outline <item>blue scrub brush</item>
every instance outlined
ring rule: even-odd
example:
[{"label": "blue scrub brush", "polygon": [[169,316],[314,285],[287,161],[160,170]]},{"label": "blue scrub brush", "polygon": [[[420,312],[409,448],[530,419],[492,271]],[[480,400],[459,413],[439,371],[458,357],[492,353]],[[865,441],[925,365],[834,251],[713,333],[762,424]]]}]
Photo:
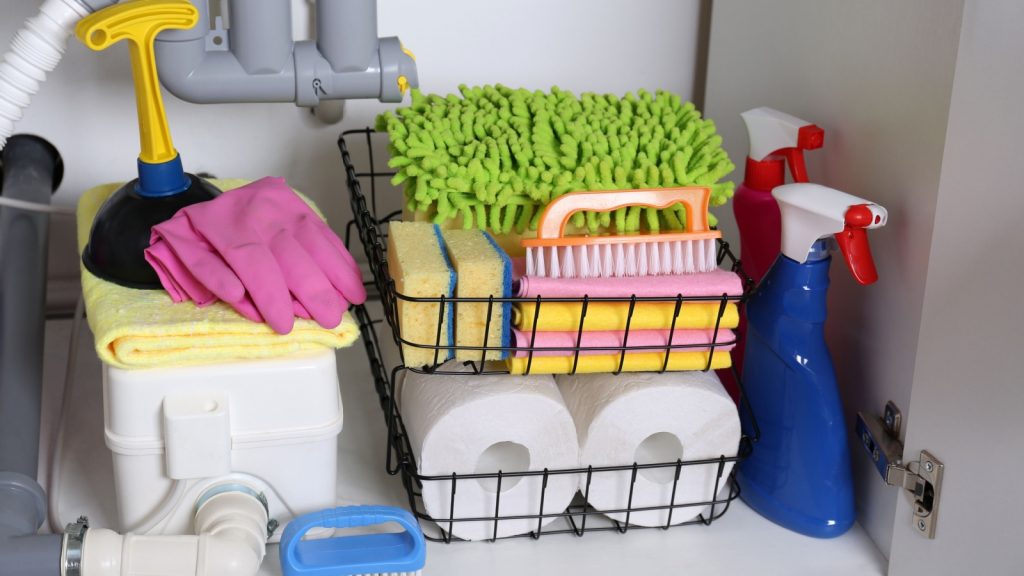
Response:
[{"label": "blue scrub brush", "polygon": [[[343,576],[385,574],[400,576],[421,574],[426,561],[426,543],[416,520],[410,513],[400,508],[383,506],[350,506],[321,511],[301,516],[290,522],[284,532],[280,542],[280,558],[283,576]],[[305,533],[314,528],[354,528],[380,525],[394,522],[405,528],[403,532],[363,534],[316,540],[302,540]]]}]

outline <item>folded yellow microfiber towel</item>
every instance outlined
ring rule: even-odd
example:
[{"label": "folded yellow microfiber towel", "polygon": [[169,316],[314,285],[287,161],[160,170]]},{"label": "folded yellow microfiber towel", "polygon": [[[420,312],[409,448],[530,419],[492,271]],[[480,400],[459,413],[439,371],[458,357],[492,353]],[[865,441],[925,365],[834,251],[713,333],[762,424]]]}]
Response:
[{"label": "folded yellow microfiber towel", "polygon": [[[266,324],[249,321],[221,301],[200,309],[190,302],[175,304],[165,291],[129,289],[97,278],[81,266],[82,286],[89,324],[94,334],[97,353],[102,361],[120,368],[146,368],[189,365],[249,359],[271,358],[328,347],[339,348],[351,345],[359,335],[358,326],[347,312],[341,323],[333,329],[324,329],[312,321],[297,318],[292,332],[286,335],[278,335]],[[83,251],[88,239],[92,223],[103,202],[122,185],[110,184],[95,187],[87,191],[79,201],[77,215],[79,254]],[[248,180],[213,180],[222,191],[248,184]]]},{"label": "folded yellow microfiber towel", "polygon": [[[525,374],[529,365],[529,374],[567,374],[572,371],[574,360],[573,356],[534,356],[531,363],[528,357],[514,357],[507,359],[509,372],[516,375]],[[661,371],[664,363],[664,352],[626,352],[621,372],[642,372]],[[580,355],[576,367],[576,374],[599,373],[610,373],[619,370],[620,354],[609,354],[605,355]],[[670,354],[668,365],[664,368],[669,371],[703,370],[708,367],[709,352],[681,352],[675,351]],[[731,357],[728,351],[720,350],[714,352],[710,368],[716,370],[731,367]]]},{"label": "folded yellow microfiber towel", "polygon": [[[578,331],[583,304],[579,302],[547,302],[540,303],[539,313],[537,303],[525,303],[517,304],[514,311],[514,323],[516,328],[528,333],[534,329],[534,317],[538,315],[536,331]],[[626,322],[629,315],[629,302],[589,302],[583,328],[588,331],[607,330],[621,331],[626,329]],[[629,330],[671,330],[676,302],[636,302]],[[675,329],[711,329],[715,328],[721,306],[721,302],[688,302],[682,304],[675,325]],[[734,303],[728,303],[723,311],[719,329],[731,329],[737,327],[739,320],[737,308]]]}]

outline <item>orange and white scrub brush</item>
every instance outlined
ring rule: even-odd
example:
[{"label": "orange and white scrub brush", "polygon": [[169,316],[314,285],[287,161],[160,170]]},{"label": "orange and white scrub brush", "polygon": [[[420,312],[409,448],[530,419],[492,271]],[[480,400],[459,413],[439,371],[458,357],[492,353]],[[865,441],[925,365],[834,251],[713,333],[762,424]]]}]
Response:
[{"label": "orange and white scrub brush", "polygon": [[[658,189],[572,192],[561,196],[549,203],[539,221],[536,238],[523,239],[520,244],[526,248],[526,271],[528,276],[556,278],[598,278],[646,276],[706,272],[717,269],[717,240],[722,237],[719,231],[710,229],[707,216],[711,190],[702,186]],[[631,206],[639,206],[660,209],[668,208],[678,203],[686,208],[686,232],[667,232],[606,235],[583,235],[565,236],[565,228],[572,214],[581,211],[608,212]]]}]

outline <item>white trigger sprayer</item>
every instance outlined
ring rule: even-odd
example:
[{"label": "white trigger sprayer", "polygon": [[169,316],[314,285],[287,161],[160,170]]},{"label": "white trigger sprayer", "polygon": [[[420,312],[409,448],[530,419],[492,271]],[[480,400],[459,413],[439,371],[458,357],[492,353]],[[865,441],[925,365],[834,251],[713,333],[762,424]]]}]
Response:
[{"label": "white trigger sprayer", "polygon": [[779,205],[782,216],[781,252],[787,257],[800,263],[806,261],[816,241],[834,235],[851,273],[858,282],[865,285],[875,282],[878,276],[871,253],[866,230],[883,227],[887,221],[887,212],[884,207],[861,198],[817,184],[798,183],[776,187],[772,193]]}]

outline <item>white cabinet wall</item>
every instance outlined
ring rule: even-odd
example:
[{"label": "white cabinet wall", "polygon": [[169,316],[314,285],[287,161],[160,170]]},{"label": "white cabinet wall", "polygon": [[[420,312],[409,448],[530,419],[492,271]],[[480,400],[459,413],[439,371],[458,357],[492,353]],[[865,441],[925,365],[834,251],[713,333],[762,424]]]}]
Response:
[{"label": "white cabinet wall", "polygon": [[[772,106],[818,124],[826,130],[825,149],[808,153],[810,179],[878,202],[889,209],[889,226],[870,235],[881,280],[869,288],[856,285],[840,264],[833,267],[827,334],[836,362],[851,441],[860,521],[890,561],[890,574],[1024,574],[1024,529],[1016,521],[1024,510],[1011,488],[1024,469],[1017,444],[1024,436],[1024,392],[1016,366],[1024,319],[1013,293],[1024,279],[1017,254],[1024,245],[1016,148],[1024,127],[1024,35],[1024,4],[1010,0],[920,0],[845,2],[841,0],[752,2],[721,0],[714,2],[705,112],[717,121],[730,155],[740,167],[747,151],[746,134],[738,113],[760,105]],[[907,458],[926,448],[947,465],[935,540],[925,540],[911,527],[909,499],[883,483],[852,432],[857,410],[878,413],[890,398],[903,408]],[[724,229],[735,230],[727,216]]]}]

